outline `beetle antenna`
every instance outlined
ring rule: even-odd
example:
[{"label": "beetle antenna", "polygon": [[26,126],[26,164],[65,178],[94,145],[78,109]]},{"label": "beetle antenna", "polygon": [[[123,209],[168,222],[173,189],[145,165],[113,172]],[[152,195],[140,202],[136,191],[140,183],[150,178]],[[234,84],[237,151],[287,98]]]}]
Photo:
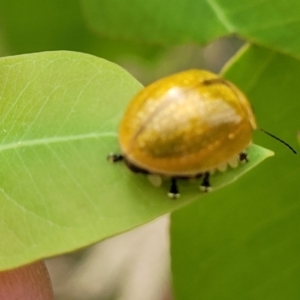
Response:
[{"label": "beetle antenna", "polygon": [[277,140],[286,146],[295,154],[297,154],[296,150],[286,142],[276,136],[265,130],[261,128],[257,128],[266,134]]}]

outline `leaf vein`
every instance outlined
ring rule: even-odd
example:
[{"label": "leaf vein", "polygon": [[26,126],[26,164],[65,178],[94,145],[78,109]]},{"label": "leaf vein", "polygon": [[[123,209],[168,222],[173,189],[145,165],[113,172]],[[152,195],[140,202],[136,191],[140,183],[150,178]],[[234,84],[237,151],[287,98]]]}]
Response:
[{"label": "leaf vein", "polygon": [[21,140],[17,142],[15,142],[4,144],[0,144],[0,152],[2,151],[20,148],[27,147],[29,147],[41,145],[45,145],[57,143],[61,143],[70,142],[78,140],[91,139],[97,139],[102,137],[109,136],[113,137],[117,134],[112,132],[103,133],[99,133],[93,132],[95,133],[90,133],[74,135],[62,136],[47,137],[38,139],[26,140]]}]

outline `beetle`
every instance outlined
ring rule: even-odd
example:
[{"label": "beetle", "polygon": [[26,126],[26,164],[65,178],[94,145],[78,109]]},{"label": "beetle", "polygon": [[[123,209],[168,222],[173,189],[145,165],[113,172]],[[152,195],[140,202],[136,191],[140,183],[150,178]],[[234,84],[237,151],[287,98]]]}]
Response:
[{"label": "beetle", "polygon": [[133,172],[146,174],[157,178],[166,177],[170,179],[169,197],[176,198],[180,196],[177,181],[181,179],[201,178],[200,190],[209,191],[211,187],[210,182],[210,175],[217,170],[225,172],[228,166],[237,167],[240,162],[248,162],[247,149],[251,143],[253,130],[257,129],[256,121],[250,104],[245,94],[232,83],[209,71],[192,69],[163,78],[147,86],[136,95],[129,104],[120,123],[118,136],[121,154],[109,154],[108,160],[115,162],[123,160]]}]

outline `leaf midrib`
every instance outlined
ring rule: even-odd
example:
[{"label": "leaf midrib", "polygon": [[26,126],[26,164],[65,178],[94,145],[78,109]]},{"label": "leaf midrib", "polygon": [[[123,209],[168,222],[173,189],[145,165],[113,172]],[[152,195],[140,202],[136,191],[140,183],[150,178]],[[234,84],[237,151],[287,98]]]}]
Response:
[{"label": "leaf midrib", "polygon": [[36,146],[41,145],[45,145],[57,143],[63,143],[80,140],[91,139],[96,139],[109,136],[112,137],[116,136],[116,133],[110,132],[93,132],[91,133],[82,134],[74,135],[62,136],[58,136],[43,138],[28,140],[22,140],[15,142],[4,144],[0,144],[0,152],[3,151],[20,148]]}]

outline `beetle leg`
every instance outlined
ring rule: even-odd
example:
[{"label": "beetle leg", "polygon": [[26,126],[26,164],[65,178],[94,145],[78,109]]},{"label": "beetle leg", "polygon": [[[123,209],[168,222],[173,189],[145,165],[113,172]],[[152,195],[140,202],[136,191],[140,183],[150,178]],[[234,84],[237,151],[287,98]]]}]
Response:
[{"label": "beetle leg", "polygon": [[168,195],[170,198],[175,199],[181,196],[180,195],[180,194],[178,190],[177,183],[177,179],[173,177],[171,179],[171,183]]},{"label": "beetle leg", "polygon": [[200,186],[200,190],[202,190],[204,192],[209,192],[211,190],[210,179],[210,174],[209,172],[205,172],[203,175],[203,177],[202,182]]},{"label": "beetle leg", "polygon": [[242,152],[239,154],[239,158],[240,162],[245,163],[243,162],[248,162],[248,157],[246,152]]},{"label": "beetle leg", "polygon": [[124,155],[112,153],[108,155],[107,158],[108,161],[113,163],[117,162],[122,161],[124,157],[122,156]]}]

